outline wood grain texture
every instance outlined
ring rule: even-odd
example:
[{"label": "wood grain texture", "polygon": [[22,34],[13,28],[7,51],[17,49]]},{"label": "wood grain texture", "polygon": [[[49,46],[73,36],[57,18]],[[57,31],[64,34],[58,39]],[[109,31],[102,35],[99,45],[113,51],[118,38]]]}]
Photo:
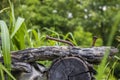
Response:
[{"label": "wood grain texture", "polygon": [[92,77],[89,72],[89,68],[88,67],[82,59],[75,57],[66,57],[68,58],[64,58],[55,62],[51,67],[49,72],[48,73],[48,80],[92,80]]},{"label": "wood grain texture", "polygon": [[79,56],[83,57],[87,61],[94,64],[99,63],[104,55],[107,49],[109,52],[109,56],[113,56],[114,54],[118,52],[119,51],[115,48],[107,47],[101,46],[103,47],[99,47],[83,48],[76,47],[62,46],[44,46],[46,47],[35,48],[31,48],[23,50],[12,52],[11,55],[14,62],[16,61],[27,62],[32,62],[40,60],[51,60],[55,59],[59,57],[70,56]]}]

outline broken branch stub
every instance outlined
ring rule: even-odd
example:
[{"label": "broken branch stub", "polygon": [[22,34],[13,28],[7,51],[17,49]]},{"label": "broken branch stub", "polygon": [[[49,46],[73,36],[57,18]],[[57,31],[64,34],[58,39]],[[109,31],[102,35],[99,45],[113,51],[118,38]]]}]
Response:
[{"label": "broken branch stub", "polygon": [[46,36],[46,39],[54,40],[55,41],[65,43],[71,46],[74,46],[73,43],[72,43],[69,41],[59,39],[48,36]]}]

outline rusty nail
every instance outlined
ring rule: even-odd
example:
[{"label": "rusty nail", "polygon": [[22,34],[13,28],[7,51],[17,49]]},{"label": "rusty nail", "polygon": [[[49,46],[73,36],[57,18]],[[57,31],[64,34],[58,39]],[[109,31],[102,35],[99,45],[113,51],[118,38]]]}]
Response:
[{"label": "rusty nail", "polygon": [[93,39],[92,47],[94,47],[97,39],[98,39],[97,36],[94,36]]}]

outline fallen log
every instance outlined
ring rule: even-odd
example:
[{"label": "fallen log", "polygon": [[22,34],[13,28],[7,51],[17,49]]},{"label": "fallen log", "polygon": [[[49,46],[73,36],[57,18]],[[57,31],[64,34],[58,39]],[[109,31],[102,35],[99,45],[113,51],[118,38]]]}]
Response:
[{"label": "fallen log", "polygon": [[[34,48],[30,48],[28,49],[11,52],[12,62],[12,73],[16,78],[18,80],[95,80],[94,77],[94,73],[96,72],[93,67],[92,64],[99,64],[106,52],[107,52],[110,54],[107,56],[111,57],[115,55],[118,51],[116,48],[108,47],[103,47],[105,46],[100,47],[82,48],[71,46],[44,46],[46,47]],[[53,62],[50,68],[48,69],[44,66],[35,62],[36,61],[43,61],[46,60],[52,60]],[[2,63],[3,61],[2,56],[1,55],[0,60]]]},{"label": "fallen log", "polygon": [[101,60],[104,55],[105,55],[106,51],[106,49],[109,53],[109,57],[111,57],[116,53],[118,52],[118,49],[110,47],[103,47],[105,46],[99,47],[83,48],[76,47],[64,46],[44,46],[46,47],[35,48],[31,48],[23,50],[12,52],[11,55],[13,62],[34,62],[40,60],[51,60],[55,59],[59,57],[72,56],[80,56],[86,60],[87,61],[93,64],[97,64],[100,63]]},{"label": "fallen log", "polygon": [[35,62],[33,63],[18,62],[12,63],[12,73],[14,77],[18,80],[95,80],[94,76],[96,72],[93,67],[92,64],[87,63],[85,60],[80,57],[66,57],[62,58],[58,58],[54,60],[48,70],[44,65],[42,65]]}]

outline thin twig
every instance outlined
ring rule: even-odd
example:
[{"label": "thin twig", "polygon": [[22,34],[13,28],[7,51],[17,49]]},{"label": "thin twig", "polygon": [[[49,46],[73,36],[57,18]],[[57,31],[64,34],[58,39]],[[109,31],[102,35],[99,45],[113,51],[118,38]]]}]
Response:
[{"label": "thin twig", "polygon": [[60,42],[65,43],[71,46],[75,46],[69,41],[63,40],[51,37],[47,35],[46,38],[47,39],[48,39]]}]

